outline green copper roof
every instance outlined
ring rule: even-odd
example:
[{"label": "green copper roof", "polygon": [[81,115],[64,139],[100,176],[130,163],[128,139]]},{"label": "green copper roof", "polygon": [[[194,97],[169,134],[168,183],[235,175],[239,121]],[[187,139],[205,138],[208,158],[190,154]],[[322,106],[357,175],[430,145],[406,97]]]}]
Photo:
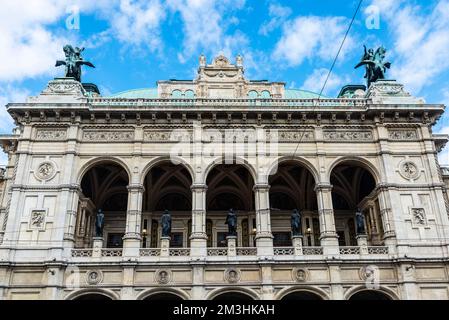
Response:
[{"label": "green copper roof", "polygon": [[[318,98],[320,94],[305,90],[293,89],[285,89],[285,93],[284,98],[287,99],[311,99]],[[321,96],[321,98],[326,98],[325,96]]]},{"label": "green copper roof", "polygon": [[157,88],[143,88],[141,89],[136,89],[124,91],[116,94],[114,94],[109,98],[117,98],[134,99],[139,98],[154,99],[158,98],[158,92]]},{"label": "green copper roof", "polygon": [[[115,94],[109,97],[112,98],[118,98],[131,99],[142,98],[153,99],[158,98],[158,93],[157,88],[143,88],[141,89],[136,89],[125,91]],[[318,98],[320,94],[305,90],[293,89],[285,89],[285,99],[311,99]],[[326,98],[325,96],[321,96],[321,98]]]}]

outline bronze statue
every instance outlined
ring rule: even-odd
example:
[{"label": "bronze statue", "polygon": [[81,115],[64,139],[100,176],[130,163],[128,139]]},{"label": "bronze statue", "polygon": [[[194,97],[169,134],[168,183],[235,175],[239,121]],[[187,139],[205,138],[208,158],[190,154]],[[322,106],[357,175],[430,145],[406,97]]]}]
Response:
[{"label": "bronze statue", "polygon": [[362,235],[366,233],[365,230],[365,218],[360,208],[357,208],[356,215],[356,232],[358,235]]},{"label": "bronze statue", "polygon": [[65,65],[65,77],[71,77],[80,82],[81,82],[81,65],[86,65],[90,67],[95,68],[95,66],[90,62],[84,61],[81,55],[82,51],[84,51],[84,48],[75,47],[75,49],[70,45],[66,45],[62,48],[65,54],[65,61],[61,60],[56,61],[56,67],[63,65]]},{"label": "bronze statue", "polygon": [[225,223],[226,224],[228,225],[228,236],[236,236],[237,234],[237,230],[236,232],[237,226],[237,218],[236,214],[232,208],[231,208],[228,213]]},{"label": "bronze statue", "polygon": [[96,237],[103,237],[104,221],[104,214],[102,210],[103,209],[99,209],[97,213],[95,221],[95,225]]},{"label": "bronze statue", "polygon": [[301,216],[300,212],[298,209],[294,209],[292,214],[291,217],[291,223],[292,235],[294,236],[298,236],[302,235],[302,231]]},{"label": "bronze statue", "polygon": [[161,218],[162,233],[162,237],[170,237],[171,235],[171,224],[172,222],[170,212],[166,209],[163,214]]},{"label": "bronze statue", "polygon": [[368,79],[367,80],[367,90],[372,83],[380,79],[385,79],[386,69],[391,67],[391,62],[384,62],[385,57],[386,53],[386,49],[381,46],[375,51],[372,49],[367,50],[366,46],[364,46],[364,54],[359,64],[356,65],[355,68],[359,68],[360,66],[365,65],[366,70],[364,78]]}]

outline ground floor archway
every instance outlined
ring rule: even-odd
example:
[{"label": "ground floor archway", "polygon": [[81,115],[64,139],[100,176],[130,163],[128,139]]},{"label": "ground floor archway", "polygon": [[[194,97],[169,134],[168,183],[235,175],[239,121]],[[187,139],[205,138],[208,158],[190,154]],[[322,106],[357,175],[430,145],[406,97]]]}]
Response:
[{"label": "ground floor archway", "polygon": [[363,290],[357,292],[350,296],[348,300],[393,300],[390,296],[383,292],[378,290]]}]

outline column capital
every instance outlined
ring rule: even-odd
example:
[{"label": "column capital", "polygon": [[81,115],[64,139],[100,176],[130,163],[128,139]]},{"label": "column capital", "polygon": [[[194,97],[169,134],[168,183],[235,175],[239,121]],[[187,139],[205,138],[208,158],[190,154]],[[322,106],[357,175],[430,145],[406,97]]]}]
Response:
[{"label": "column capital", "polygon": [[267,191],[269,190],[271,186],[268,184],[255,184],[253,187],[253,191],[257,191],[261,190],[263,191]]},{"label": "column capital", "polygon": [[130,184],[127,186],[127,190],[130,191],[139,191],[144,192],[145,190],[144,186],[142,185],[144,184]]},{"label": "column capital", "polygon": [[191,187],[190,187],[192,191],[198,190],[201,191],[206,191],[208,188],[209,187],[205,184],[192,184]]},{"label": "column capital", "polygon": [[314,190],[317,192],[320,191],[331,191],[333,187],[333,185],[329,183],[317,183],[315,186]]}]

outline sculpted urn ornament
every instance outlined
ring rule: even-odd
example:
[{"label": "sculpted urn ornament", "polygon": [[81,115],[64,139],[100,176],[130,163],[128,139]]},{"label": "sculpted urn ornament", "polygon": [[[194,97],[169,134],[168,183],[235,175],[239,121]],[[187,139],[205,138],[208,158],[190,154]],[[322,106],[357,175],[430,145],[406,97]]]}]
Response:
[{"label": "sculpted urn ornament", "polygon": [[65,77],[71,78],[75,78],[76,81],[81,82],[81,73],[82,75],[81,66],[86,65],[90,67],[95,68],[95,66],[90,62],[83,59],[81,55],[82,51],[84,51],[84,48],[80,48],[76,47],[74,48],[70,45],[66,45],[62,48],[65,54],[65,61],[61,60],[56,61],[56,67],[63,65],[65,65]]},{"label": "sculpted urn ornament", "polygon": [[380,47],[375,51],[372,49],[367,49],[364,45],[364,54],[359,64],[356,65],[355,68],[359,68],[360,66],[365,65],[366,71],[364,76],[367,80],[367,89],[369,89],[371,83],[375,82],[380,79],[385,79],[386,68],[388,70],[391,66],[391,62],[384,62],[385,56],[387,51],[384,47]]}]

